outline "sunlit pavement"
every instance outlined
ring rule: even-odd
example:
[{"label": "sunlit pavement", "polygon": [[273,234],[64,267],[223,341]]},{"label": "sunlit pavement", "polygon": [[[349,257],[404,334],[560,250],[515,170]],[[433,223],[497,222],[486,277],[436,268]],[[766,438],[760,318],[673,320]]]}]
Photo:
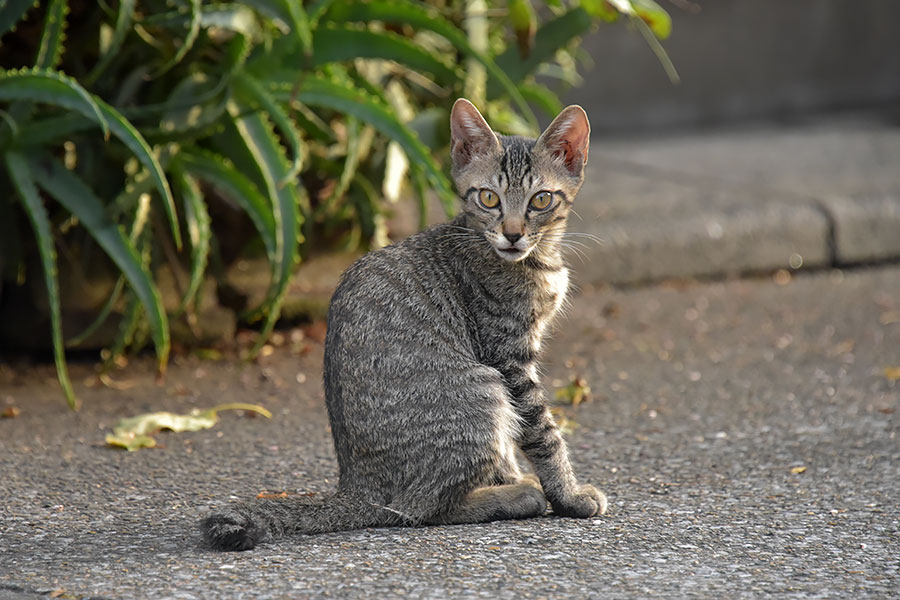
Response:
[{"label": "sunlit pavement", "polygon": [[[0,371],[0,403],[21,409],[18,417],[0,420],[0,491],[5,503],[0,515],[0,597],[31,598],[40,592],[99,598],[466,597],[517,598],[670,597],[888,597],[900,589],[900,442],[898,432],[900,345],[900,266],[874,268],[771,276],[713,283],[674,283],[619,291],[583,285],[547,348],[545,378],[550,393],[579,377],[592,389],[588,402],[560,409],[577,473],[609,494],[609,515],[591,520],[548,518],[481,525],[359,531],[285,540],[242,554],[218,554],[199,547],[195,522],[210,509],[236,497],[247,498],[265,491],[326,491],[334,485],[336,470],[321,393],[321,346],[310,337],[299,344],[287,342],[255,365],[178,356],[164,381],[157,383],[148,357],[111,376],[117,389],[95,384],[89,364],[72,369],[84,407],[80,413],[67,412],[50,366],[4,365]],[[183,411],[235,401],[261,403],[275,414],[271,420],[228,414],[210,431],[159,435],[160,448],[129,453],[104,447],[104,435],[119,418],[155,410]]]}]

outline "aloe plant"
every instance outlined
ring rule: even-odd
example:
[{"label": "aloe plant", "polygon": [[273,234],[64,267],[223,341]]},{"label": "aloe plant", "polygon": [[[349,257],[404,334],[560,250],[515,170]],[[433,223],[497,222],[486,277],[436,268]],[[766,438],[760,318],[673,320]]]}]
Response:
[{"label": "aloe plant", "polygon": [[[573,65],[576,40],[598,22],[627,18],[657,46],[672,27],[667,13],[650,0],[554,0],[541,10],[529,0],[511,0],[507,3],[388,0],[245,1],[169,0],[90,2],[6,0],[0,8],[0,189],[13,190],[12,198],[0,199],[0,217],[13,222],[2,279],[13,284],[22,280],[25,244],[36,246],[48,294],[54,354],[62,388],[71,407],[77,404],[66,370],[64,347],[79,344],[113,312],[124,313],[115,349],[124,349],[140,327],[148,331],[163,371],[170,351],[168,320],[195,309],[199,288],[215,256],[216,232],[210,213],[211,198],[223,198],[244,213],[253,225],[270,266],[271,282],[264,300],[242,315],[246,321],[262,320],[261,344],[275,324],[291,277],[307,245],[321,242],[320,231],[346,231],[364,247],[382,240],[385,205],[378,192],[389,172],[394,186],[402,162],[424,215],[426,199],[434,192],[452,214],[456,197],[436,155],[445,151],[446,137],[434,134],[453,100],[472,85],[471,68],[484,74],[477,101],[490,118],[511,133],[534,133],[538,124],[532,106],[553,114],[561,105],[556,93],[533,77],[544,67],[556,63],[555,74],[571,82],[577,78]],[[120,273],[119,281],[92,324],[82,332],[62,332],[56,248],[63,229],[83,229],[82,243],[99,247]],[[176,311],[165,312],[153,274],[166,253],[158,248],[171,249],[190,275]],[[482,24],[477,40],[465,25],[466,15]],[[79,22],[77,41],[66,29]],[[31,223],[30,237],[15,225]]]}]

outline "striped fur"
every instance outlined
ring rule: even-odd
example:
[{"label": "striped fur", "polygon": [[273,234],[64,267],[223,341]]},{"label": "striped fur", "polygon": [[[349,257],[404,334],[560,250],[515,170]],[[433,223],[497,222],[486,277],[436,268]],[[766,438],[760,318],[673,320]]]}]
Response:
[{"label": "striped fur", "polygon": [[[569,279],[559,244],[570,208],[579,188],[587,153],[587,121],[580,107],[567,108],[538,140],[495,135],[470,103],[458,100],[451,118],[453,174],[464,208],[457,218],[360,259],[345,273],[330,306],[325,355],[325,393],[340,471],[338,490],[333,497],[237,504],[203,522],[207,542],[221,549],[245,549],[273,537],[374,526],[477,522],[537,516],[545,512],[547,500],[558,515],[587,518],[605,512],[606,498],[593,487],[576,482],[564,442],[546,404],[538,376],[542,336],[564,302]],[[538,478],[523,476],[516,459],[517,448],[529,460]],[[538,211],[532,198],[544,190],[552,193],[553,203]],[[496,194],[500,202],[488,208],[478,200],[482,189]]]}]

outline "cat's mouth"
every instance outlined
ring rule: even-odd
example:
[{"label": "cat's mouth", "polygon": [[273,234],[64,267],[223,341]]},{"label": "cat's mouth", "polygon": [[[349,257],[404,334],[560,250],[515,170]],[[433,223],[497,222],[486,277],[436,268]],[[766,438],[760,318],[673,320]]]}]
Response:
[{"label": "cat's mouth", "polygon": [[506,248],[493,247],[497,254],[503,259],[514,262],[524,258],[532,251],[532,246],[525,249],[520,249],[512,245]]}]

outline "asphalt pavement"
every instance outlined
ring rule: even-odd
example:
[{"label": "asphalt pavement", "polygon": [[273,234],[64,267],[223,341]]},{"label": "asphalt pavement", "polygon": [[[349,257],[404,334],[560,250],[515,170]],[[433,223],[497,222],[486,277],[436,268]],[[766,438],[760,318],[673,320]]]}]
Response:
[{"label": "asphalt pavement", "polygon": [[[603,518],[579,520],[552,517],[480,525],[367,530],[284,540],[244,553],[216,553],[200,546],[196,525],[202,515],[232,499],[284,491],[319,492],[331,489],[337,476],[320,383],[322,351],[315,328],[277,348],[257,364],[177,355],[164,380],[156,381],[150,359],[137,359],[99,386],[88,363],[72,366],[83,409],[76,414],[65,410],[51,366],[0,364],[0,409],[19,408],[18,417],[0,419],[0,598],[327,598],[762,598],[892,598],[900,592],[900,384],[891,368],[900,367],[900,266],[889,265],[701,283],[675,283],[622,290],[593,286],[586,277],[546,351],[545,381],[550,392],[582,377],[592,390],[590,401],[560,409],[577,473],[609,494],[610,510]],[[160,447],[128,453],[103,446],[104,436],[119,418],[156,410],[185,411],[234,401],[261,403],[275,414],[271,420],[229,413],[210,431],[159,435]]]}]

